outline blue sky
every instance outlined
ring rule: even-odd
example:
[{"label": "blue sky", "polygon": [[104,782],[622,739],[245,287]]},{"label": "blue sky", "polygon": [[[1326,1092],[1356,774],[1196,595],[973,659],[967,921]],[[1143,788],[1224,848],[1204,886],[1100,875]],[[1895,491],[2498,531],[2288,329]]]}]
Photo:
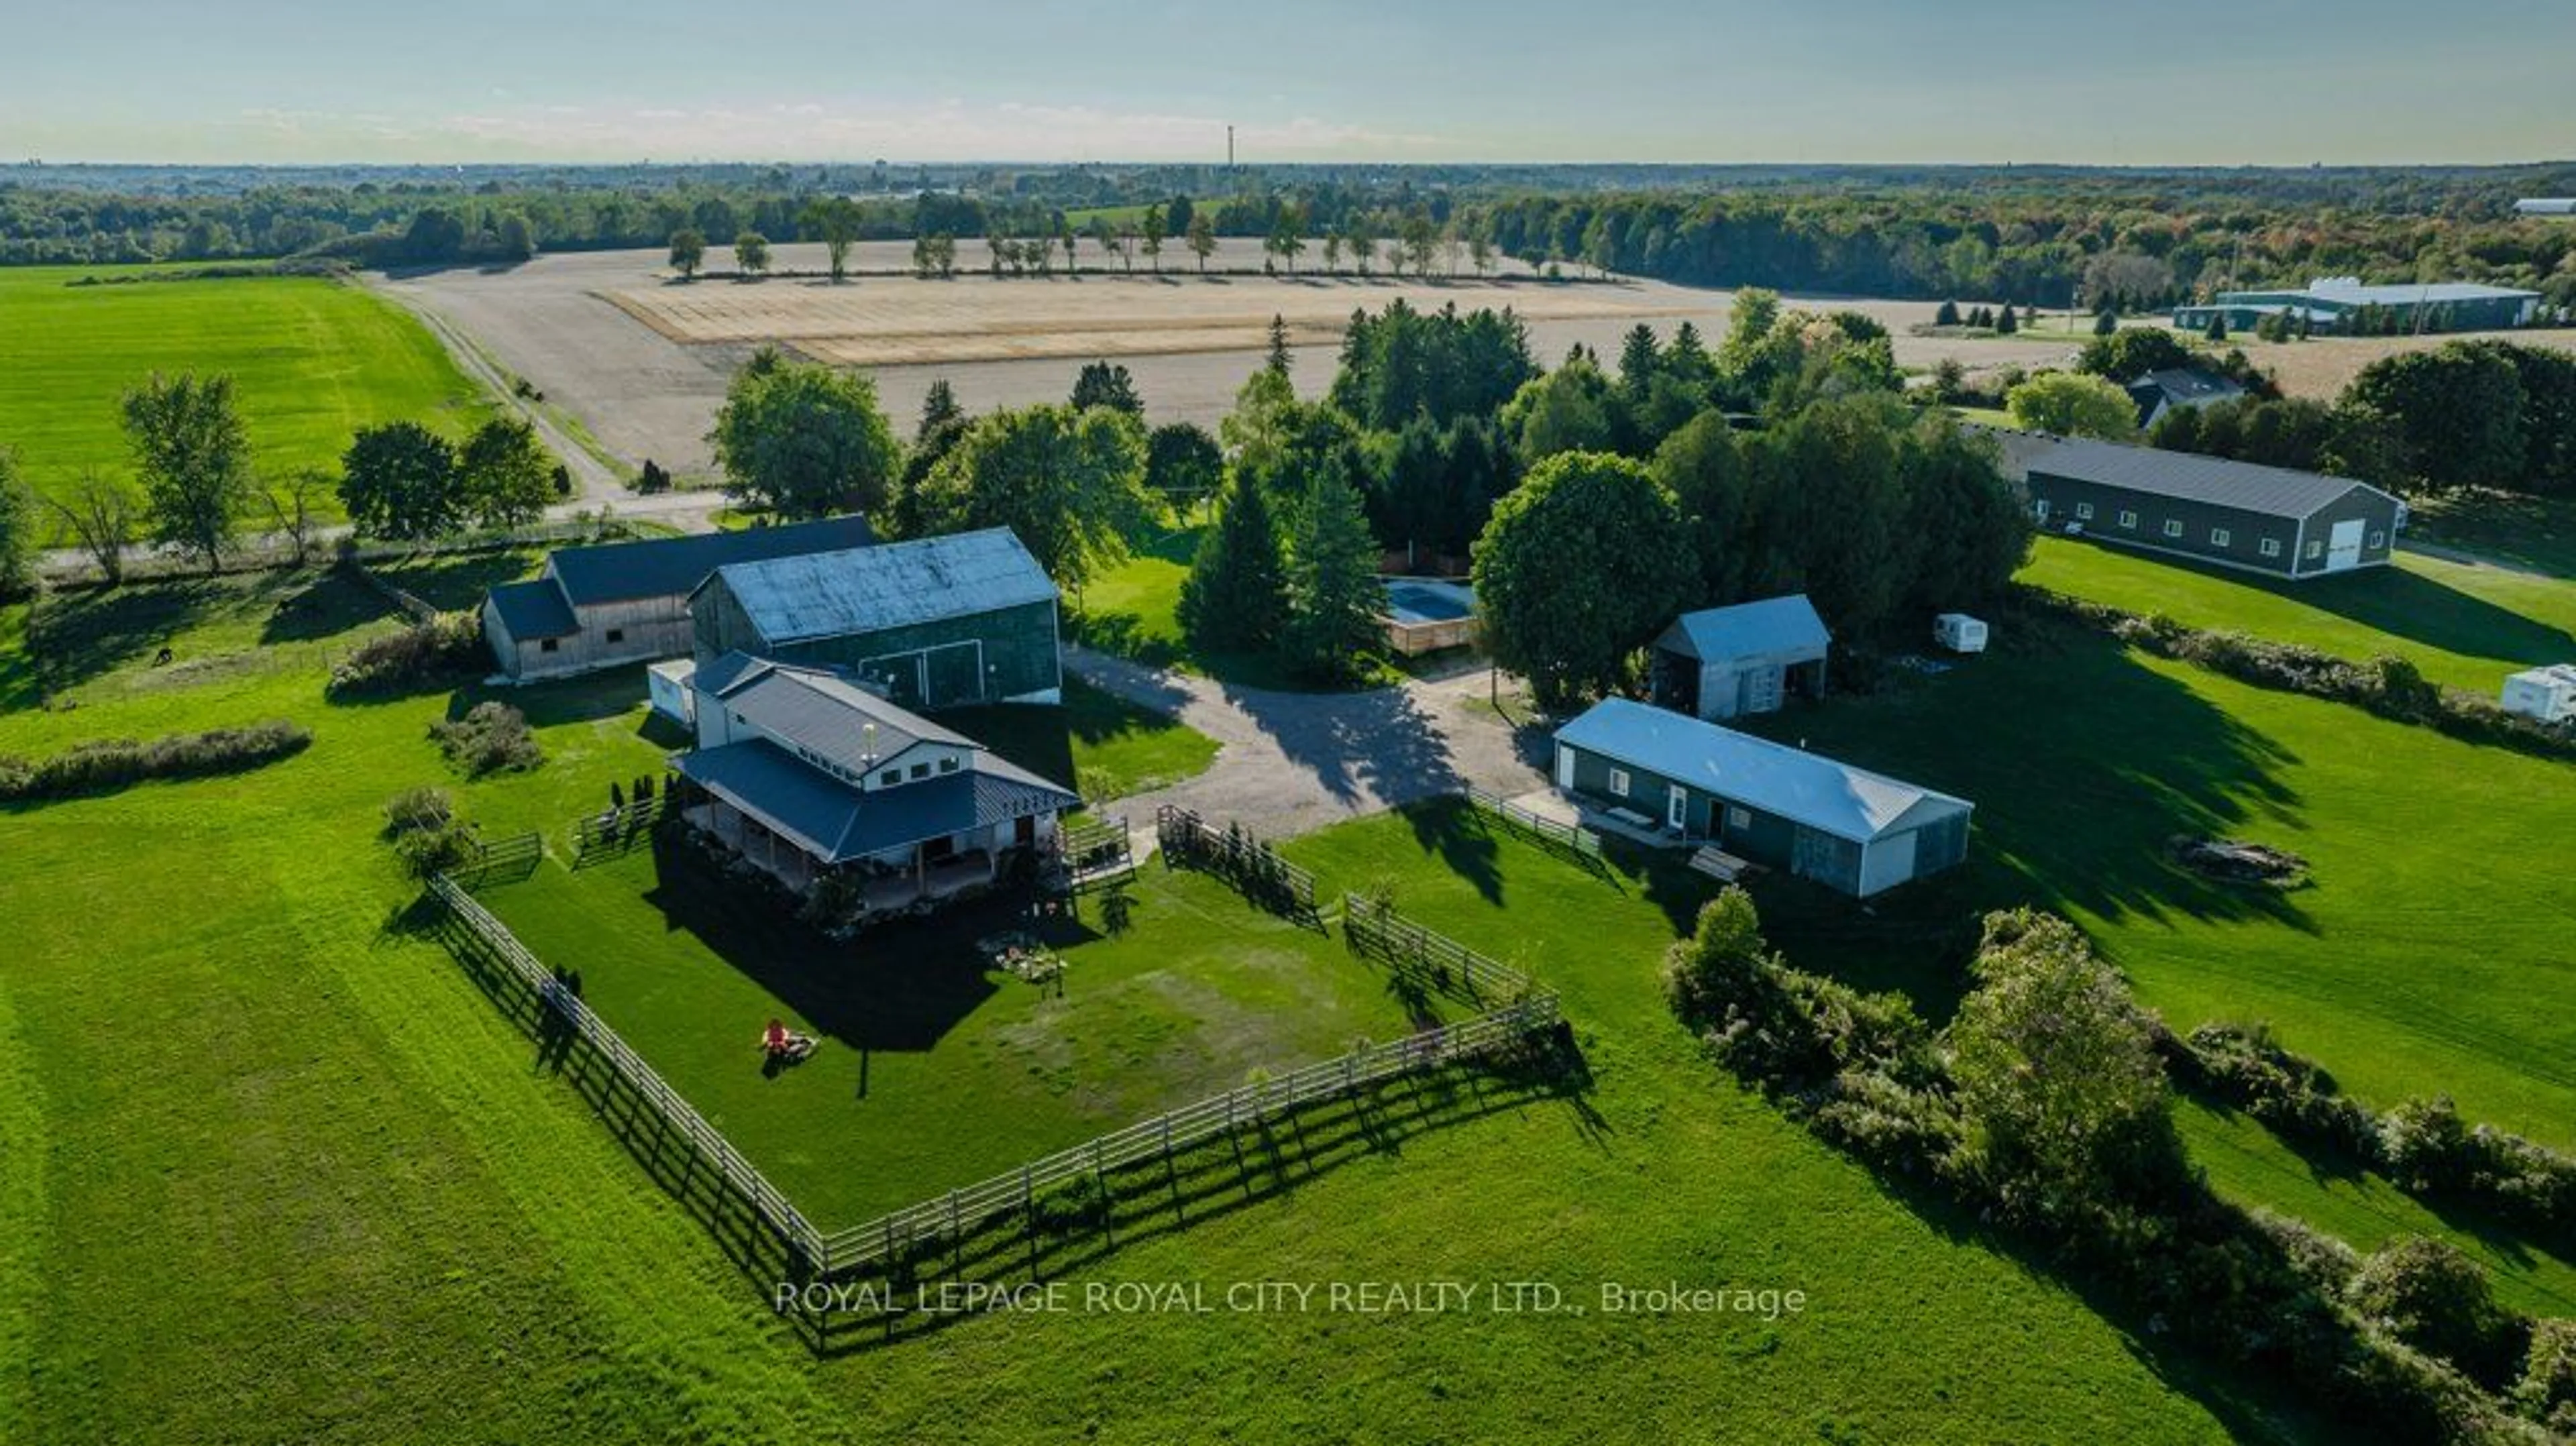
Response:
[{"label": "blue sky", "polygon": [[2125,165],[2548,160],[2576,153],[2576,5],[2562,0],[2462,0],[2444,7],[2278,0],[1799,0],[1613,0],[1604,4],[1318,0],[1245,7],[1164,0],[893,5],[786,0],[684,5],[665,0],[452,0],[395,8],[363,0],[89,0],[9,22],[0,55],[0,159],[201,161],[867,159],[1218,159],[1231,121],[1248,160],[2071,161]]}]

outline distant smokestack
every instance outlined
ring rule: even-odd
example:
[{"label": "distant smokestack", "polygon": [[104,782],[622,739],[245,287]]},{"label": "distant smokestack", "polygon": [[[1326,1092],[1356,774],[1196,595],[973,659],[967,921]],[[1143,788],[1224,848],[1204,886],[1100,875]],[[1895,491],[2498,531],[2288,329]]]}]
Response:
[{"label": "distant smokestack", "polygon": [[1236,166],[1235,127],[1230,123],[1227,127],[1227,151],[1228,155],[1227,164],[1229,171]]}]

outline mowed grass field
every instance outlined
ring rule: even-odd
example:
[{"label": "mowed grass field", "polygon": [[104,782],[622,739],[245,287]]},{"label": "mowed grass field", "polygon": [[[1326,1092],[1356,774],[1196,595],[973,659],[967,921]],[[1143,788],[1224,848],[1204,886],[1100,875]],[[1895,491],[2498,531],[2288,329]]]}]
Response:
[{"label": "mowed grass field", "polygon": [[[1591,875],[1432,810],[1301,839],[1294,852],[1339,884],[1391,883],[1403,907],[1563,989],[1596,1084],[1579,1100],[1526,1104],[1424,1134],[1086,1266],[1077,1281],[1544,1279],[1581,1296],[1603,1278],[1806,1289],[1802,1316],[1029,1315],[983,1319],[843,1360],[808,1357],[695,1221],[665,1197],[440,947],[402,927],[413,894],[375,838],[387,795],[447,776],[423,730],[458,701],[444,692],[344,708],[320,699],[323,661],[391,619],[339,583],[311,580],[149,608],[180,664],[158,670],[123,643],[94,648],[71,711],[37,712],[14,690],[0,713],[0,751],[39,753],[99,734],[145,735],[288,715],[314,728],[311,751],[259,772],[7,812],[0,903],[13,942],[0,999],[0,1438],[62,1442],[766,1441],[1346,1439],[1382,1428],[1425,1440],[1880,1441],[2324,1439],[2231,1382],[2208,1380],[1956,1221],[1924,1217],[1713,1071],[1662,1008],[1655,957],[1697,898],[1696,884],[1660,874]],[[524,694],[549,759],[538,773],[450,787],[495,834],[560,823],[658,760],[628,686],[615,676],[580,688]],[[16,609],[0,612],[0,658],[21,678]],[[300,636],[262,641],[286,600]]]},{"label": "mowed grass field", "polygon": [[2144,614],[2160,612],[2192,627],[2233,630],[2312,647],[2360,662],[2386,653],[2408,658],[2434,681],[2493,699],[2508,674],[2533,665],[2576,660],[2576,583],[2400,551],[2392,565],[2292,583],[2126,551],[2104,544],[2061,538],[2040,538],[2021,579],[2066,594]]},{"label": "mowed grass field", "polygon": [[[249,277],[183,280],[148,279],[167,267],[40,268],[0,268],[0,446],[17,450],[25,478],[43,495],[63,496],[90,468],[112,477],[131,476],[131,453],[121,427],[120,396],[155,371],[231,374],[259,471],[272,474],[309,466],[333,470],[357,429],[407,419],[458,436],[489,415],[493,404],[411,315],[353,285],[312,277]],[[71,285],[84,277],[118,280],[121,284]]]}]

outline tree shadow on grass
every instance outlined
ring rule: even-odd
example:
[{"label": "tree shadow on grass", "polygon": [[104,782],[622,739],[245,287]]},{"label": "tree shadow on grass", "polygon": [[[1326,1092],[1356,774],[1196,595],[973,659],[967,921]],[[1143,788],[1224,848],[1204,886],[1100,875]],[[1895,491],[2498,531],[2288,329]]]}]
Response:
[{"label": "tree shadow on grass", "polygon": [[443,611],[478,610],[491,588],[532,577],[542,563],[541,555],[527,551],[505,549],[467,553],[441,553],[376,568],[378,576]]},{"label": "tree shadow on grass", "polygon": [[270,612],[262,627],[260,640],[263,645],[317,641],[336,637],[365,624],[393,618],[398,612],[385,599],[334,569],[285,571],[268,574],[245,595],[248,600],[269,600]]},{"label": "tree shadow on grass", "polygon": [[449,718],[458,718],[480,703],[494,700],[519,709],[533,728],[550,728],[615,718],[647,707],[648,687],[643,664],[636,664],[572,678],[521,685],[495,685],[478,682],[452,691],[446,711]]}]

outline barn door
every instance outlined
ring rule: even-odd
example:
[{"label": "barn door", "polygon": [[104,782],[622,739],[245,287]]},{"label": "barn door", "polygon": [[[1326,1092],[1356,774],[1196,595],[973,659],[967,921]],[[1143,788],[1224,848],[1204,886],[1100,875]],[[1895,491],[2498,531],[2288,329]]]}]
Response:
[{"label": "barn door", "polygon": [[2359,566],[2366,524],[2363,518],[2334,522],[2330,535],[2325,567],[2328,572],[2343,570]]}]

